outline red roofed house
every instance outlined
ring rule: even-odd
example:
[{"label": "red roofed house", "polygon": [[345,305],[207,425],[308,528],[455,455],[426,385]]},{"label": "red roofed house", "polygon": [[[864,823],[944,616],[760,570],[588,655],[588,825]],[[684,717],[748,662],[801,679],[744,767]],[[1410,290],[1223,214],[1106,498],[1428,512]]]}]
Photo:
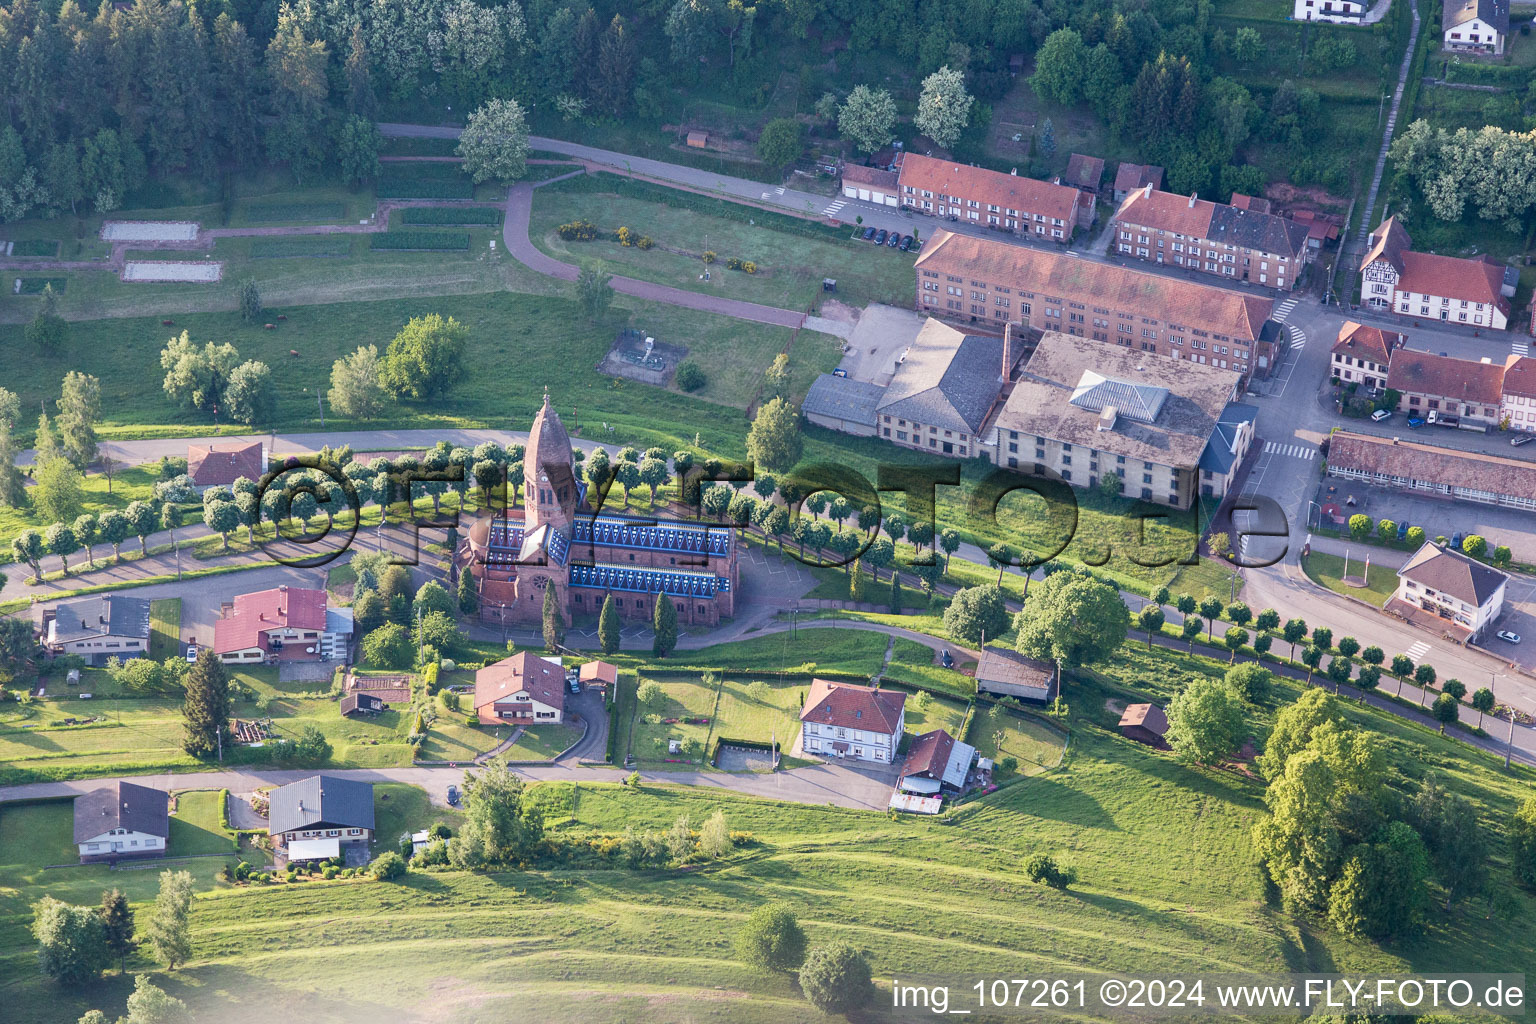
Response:
[{"label": "red roofed house", "polygon": [[1518,274],[1484,254],[1472,260],[1411,251],[1411,238],[1394,216],[1385,220],[1370,237],[1371,248],[1362,264],[1361,301],[1374,309],[1392,311],[1400,315],[1422,317],[1501,330],[1506,328]]},{"label": "red roofed house", "polygon": [[904,693],[817,678],[813,680],[800,716],[802,724],[802,748],[805,753],[885,764],[893,764],[904,730]]},{"label": "red roofed house", "polygon": [[224,662],[234,664],[256,664],[273,662],[345,660],[349,652],[353,626],[350,610],[328,610],[326,591],[285,586],[237,596],[233,603],[225,603],[214,626],[213,652]]},{"label": "red roofed house", "polygon": [[1404,335],[1346,320],[1331,351],[1330,374],[1344,382],[1359,382],[1370,388],[1383,387],[1386,379],[1392,352],[1402,347],[1406,339]]},{"label": "red roofed house", "polygon": [[1063,183],[1084,191],[1097,193],[1104,174],[1105,163],[1102,158],[1072,153],[1062,178]]},{"label": "red roofed house", "polygon": [[1455,358],[1405,348],[1396,350],[1392,355],[1386,386],[1400,393],[1398,408],[1412,416],[1424,417],[1434,413],[1434,421],[1446,416],[1454,416],[1491,426],[1499,421],[1505,364]]},{"label": "red roofed house", "polygon": [[977,752],[973,746],[956,740],[945,730],[937,729],[917,737],[912,743],[902,769],[899,785],[902,790],[929,795],[938,794],[944,786],[956,791],[964,789],[970,766]]},{"label": "red roofed house", "polygon": [[1128,195],[1115,212],[1116,250],[1119,254],[1285,290],[1294,289],[1313,251],[1307,245],[1307,228],[1247,202],[1242,206],[1215,203],[1192,194],[1188,196],[1159,191],[1149,185]]},{"label": "red roofed house", "polygon": [[1506,421],[1510,430],[1526,432],[1536,432],[1536,357],[1512,355],[1506,359],[1503,381],[1501,421]]},{"label": "red roofed house", "polygon": [[1156,165],[1143,165],[1131,163],[1120,163],[1117,169],[1113,187],[1113,193],[1116,203],[1122,202],[1130,193],[1148,186],[1158,190],[1162,189],[1164,178],[1164,169]]},{"label": "red roofed house", "polygon": [[904,153],[899,164],[900,205],[931,215],[1067,243],[1078,223],[1092,223],[1095,198],[1072,187],[941,160],[913,153]]},{"label": "red roofed house", "polygon": [[565,672],[559,665],[529,652],[523,652],[477,670],[475,677],[474,706],[479,722],[488,725],[508,724],[523,725],[562,722],[564,713]]},{"label": "red roofed house", "polygon": [[259,481],[266,471],[268,463],[268,448],[259,442],[218,444],[200,443],[188,445],[188,474],[200,491],[215,486],[229,486],[242,477],[255,481]]},{"label": "red roofed house", "polygon": [[579,671],[579,682],[585,687],[595,687],[607,693],[616,692],[617,676],[617,669],[614,665],[600,660],[588,662],[582,665]]}]

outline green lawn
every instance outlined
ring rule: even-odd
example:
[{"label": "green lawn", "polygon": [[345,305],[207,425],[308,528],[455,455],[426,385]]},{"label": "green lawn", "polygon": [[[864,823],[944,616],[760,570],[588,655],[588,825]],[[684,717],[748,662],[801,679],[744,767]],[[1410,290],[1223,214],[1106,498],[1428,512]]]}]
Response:
[{"label": "green lawn", "polygon": [[[1387,566],[1378,564],[1370,566],[1366,588],[1349,587],[1342,580],[1345,566],[1344,559],[1338,556],[1319,552],[1314,552],[1302,559],[1302,567],[1310,579],[1337,593],[1382,606],[1396,592],[1398,581],[1396,572]],[[1349,564],[1349,575],[1361,576],[1365,569],[1364,557],[1352,557]]]},{"label": "green lawn", "polygon": [[419,759],[427,761],[472,761],[475,756],[495,747],[509,735],[512,726],[469,726],[460,714],[445,713],[440,708],[438,718],[431,726],[420,750]]},{"label": "green lawn", "polygon": [[171,833],[168,848],[169,856],[183,856],[236,852],[236,835],[221,824],[222,804],[228,793],[223,790],[189,790],[176,794],[176,810],[171,819]]},{"label": "green lawn", "polygon": [[[98,515],[110,509],[124,510],[133,500],[152,500],[154,483],[158,477],[152,469],[145,467],[131,467],[114,472],[109,493],[107,480],[99,474],[86,475],[82,480],[83,511]],[[23,529],[32,528],[41,531],[50,525],[29,504],[22,507],[0,506],[0,563],[12,562],[11,542]],[[84,550],[69,557],[70,570],[84,569],[88,564]],[[96,553],[97,565],[101,564],[102,553],[110,559],[111,548],[102,544]],[[138,549],[138,538],[131,538],[122,544],[125,551]],[[90,364],[96,357],[82,358],[80,369],[91,373]],[[19,375],[19,366],[14,365],[7,370],[7,376],[14,381]],[[45,360],[27,359],[20,364],[34,367]],[[0,336],[10,329],[0,325]],[[52,390],[58,391],[58,383],[55,379]],[[58,373],[60,379],[65,371],[61,369]]]},{"label": "green lawn", "polygon": [[456,830],[461,816],[460,811],[432,806],[425,792],[417,787],[395,783],[379,783],[374,785],[375,830],[372,848],[374,855],[390,850],[397,850],[400,835],[422,830],[439,821],[447,823],[451,829]]},{"label": "green lawn", "polygon": [[[1018,763],[1018,774],[1033,775],[1055,767],[1062,757],[1067,738],[1061,730],[1033,712],[1004,712],[998,717],[987,714],[988,708],[984,706],[977,709],[978,718],[972,728],[970,742],[977,748],[979,756],[997,760],[1007,756],[1013,756]],[[996,732],[1003,732],[1001,746],[997,742]]]},{"label": "green lawn", "polygon": [[524,729],[517,742],[509,748],[505,755],[510,761],[533,761],[550,760],[577,741],[583,734],[583,727],[566,723],[538,725]]},{"label": "green lawn", "polygon": [[148,654],[152,659],[161,660],[178,655],[180,650],[181,598],[170,598],[151,601],[150,606],[151,630]]}]

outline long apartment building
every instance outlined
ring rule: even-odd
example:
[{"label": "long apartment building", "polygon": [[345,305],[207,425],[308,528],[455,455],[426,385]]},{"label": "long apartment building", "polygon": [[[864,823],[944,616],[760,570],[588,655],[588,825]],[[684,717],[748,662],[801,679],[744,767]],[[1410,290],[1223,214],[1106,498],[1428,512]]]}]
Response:
[{"label": "long apartment building", "polygon": [[1103,263],[1068,254],[940,230],[933,235],[916,262],[915,309],[934,315],[991,324],[997,332],[1008,322],[1044,331],[1052,330],[1125,348],[1235,371],[1244,379],[1268,375],[1274,367],[1276,332],[1266,330],[1273,304],[1269,299],[1218,287]]},{"label": "long apartment building", "polygon": [[1283,290],[1294,289],[1310,256],[1307,226],[1250,205],[1236,206],[1155,190],[1149,185],[1128,195],[1117,209],[1112,227],[1117,253],[1135,258],[1174,265],[1229,279],[1243,281]]},{"label": "long apartment building", "polygon": [[1042,240],[1068,242],[1077,226],[1092,223],[1096,201],[1093,195],[1068,186],[909,153],[900,156],[898,187],[901,206],[934,216],[989,227]]}]

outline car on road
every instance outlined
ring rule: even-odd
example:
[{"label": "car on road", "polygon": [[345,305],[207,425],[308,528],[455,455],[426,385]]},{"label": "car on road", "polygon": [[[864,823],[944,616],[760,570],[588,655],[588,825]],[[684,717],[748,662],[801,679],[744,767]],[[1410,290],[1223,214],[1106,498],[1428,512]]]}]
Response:
[{"label": "car on road", "polygon": [[1416,429],[1424,425],[1425,421],[1421,418],[1416,417],[1412,417],[1407,420],[1407,425],[1412,429]]},{"label": "car on road", "polygon": [[954,660],[947,648],[940,651],[940,658],[942,666],[946,668],[952,668],[954,664]]},{"label": "car on road", "polygon": [[910,250],[913,244],[913,236],[909,235],[904,235],[900,243],[900,250],[904,252]]},{"label": "car on road", "polygon": [[871,226],[864,229],[861,235],[862,239],[867,241],[874,238],[876,230],[873,226]]},{"label": "car on road", "polygon": [[1519,644],[1521,641],[1521,636],[1510,631],[1499,631],[1496,635],[1501,639],[1512,644]]},{"label": "car on road", "polygon": [[1536,440],[1536,434],[1527,433],[1511,438],[1510,442],[1511,446],[1519,447]]},{"label": "car on road", "polygon": [[447,789],[447,800],[450,806],[458,806],[459,802],[459,791],[456,785],[449,785]]},{"label": "car on road", "polygon": [[195,644],[189,644],[186,653],[186,659],[189,664],[196,662],[199,652],[199,647]]},{"label": "car on road", "polygon": [[882,245],[885,243],[888,236],[888,231],[885,229],[880,229],[875,236],[874,240],[874,244],[878,245]]},{"label": "car on road", "polygon": [[1371,418],[1372,422],[1381,422],[1389,418],[1392,414],[1390,410],[1384,409],[1379,409],[1372,413]]}]

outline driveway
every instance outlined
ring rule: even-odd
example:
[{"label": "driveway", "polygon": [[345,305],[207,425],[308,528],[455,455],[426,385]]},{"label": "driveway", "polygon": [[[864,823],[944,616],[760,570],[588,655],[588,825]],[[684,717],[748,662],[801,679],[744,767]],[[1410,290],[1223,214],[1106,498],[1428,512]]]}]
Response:
[{"label": "driveway", "polygon": [[912,310],[880,304],[870,304],[864,309],[849,336],[847,348],[839,366],[852,379],[884,386],[890,384],[899,358],[917,336],[927,318]]},{"label": "driveway", "polygon": [[567,695],[566,706],[568,713],[579,717],[585,726],[584,735],[574,746],[560,756],[559,763],[591,761],[602,763],[606,757],[609,728],[609,716],[605,708],[603,695],[596,688],[587,687],[578,695]]}]

